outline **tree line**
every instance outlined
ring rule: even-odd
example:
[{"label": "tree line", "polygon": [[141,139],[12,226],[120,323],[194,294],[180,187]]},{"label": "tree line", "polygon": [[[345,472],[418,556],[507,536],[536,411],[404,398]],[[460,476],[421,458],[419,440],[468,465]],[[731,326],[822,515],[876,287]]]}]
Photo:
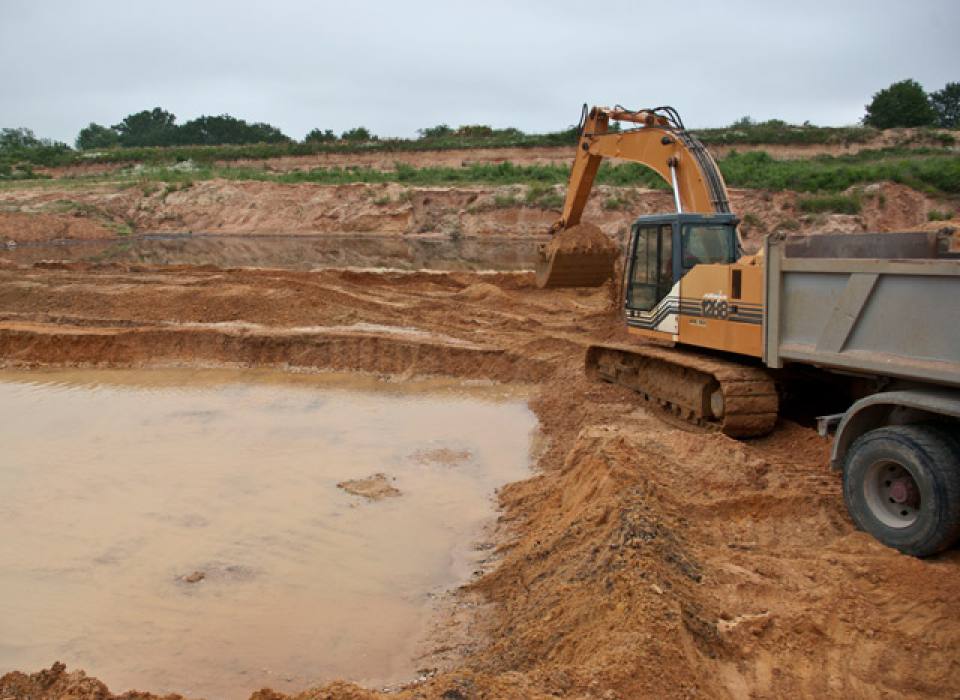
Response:
[{"label": "tree line", "polygon": [[[168,146],[242,146],[256,144],[302,145],[369,143],[381,140],[363,125],[336,134],[332,129],[313,128],[300,142],[292,139],[275,126],[261,122],[251,123],[227,114],[199,117],[180,124],[173,113],[159,107],[127,115],[120,123],[109,126],[92,123],[80,130],[74,145],[79,150]],[[874,95],[861,121],[864,126],[882,129],[898,127],[939,127],[949,129],[960,129],[960,82],[948,83],[940,90],[928,94],[917,81],[909,79],[894,83]],[[530,135],[514,128],[497,129],[487,125],[463,125],[456,128],[444,124],[418,129],[418,141],[453,146],[456,141],[494,140],[505,142],[536,139],[546,145],[576,144],[577,128],[573,126],[550,134]],[[28,128],[0,129],[0,155],[6,161],[18,153],[30,155],[29,160],[40,163],[72,149],[65,143],[36,137]],[[784,134],[797,139],[797,129],[779,120],[757,123],[745,117],[730,126],[734,131],[755,132],[769,138]],[[729,141],[720,134],[713,140],[707,132],[724,132],[723,128],[700,131],[705,140]],[[803,133],[819,128],[803,123]],[[385,145],[408,140],[385,139]]]},{"label": "tree line", "polygon": [[[158,107],[129,115],[117,124],[109,127],[92,123],[80,130],[74,145],[81,150],[118,147],[197,145],[239,145],[261,143],[294,143],[293,139],[274,126],[261,122],[252,123],[226,114],[215,116],[203,116],[177,125],[175,114]],[[940,90],[928,94],[916,80],[908,79],[894,83],[875,94],[865,109],[862,125],[882,129],[900,127],[937,127],[951,129],[960,128],[960,82],[948,83]],[[417,130],[420,139],[505,137],[525,135],[516,128],[496,129],[488,125],[463,125],[455,129],[445,123]],[[367,142],[378,141],[379,137],[362,125],[337,134],[331,129],[314,128],[303,138],[302,143]],[[750,126],[750,121],[746,119],[730,125],[735,128]],[[572,128],[567,130],[574,141],[577,133]]]},{"label": "tree line", "polygon": [[[108,127],[93,122],[79,131],[75,144],[79,150],[119,147],[221,145],[241,145],[259,143],[291,143],[295,141],[276,127],[263,122],[253,123],[225,114],[217,116],[203,116],[181,124],[176,124],[176,115],[158,107],[128,115],[119,123]],[[523,132],[514,128],[496,129],[486,125],[467,125],[454,129],[445,124],[418,130],[420,138],[507,136],[522,136]],[[316,128],[306,134],[302,143],[363,142],[379,141],[379,137],[362,125],[336,134],[333,130]]]}]

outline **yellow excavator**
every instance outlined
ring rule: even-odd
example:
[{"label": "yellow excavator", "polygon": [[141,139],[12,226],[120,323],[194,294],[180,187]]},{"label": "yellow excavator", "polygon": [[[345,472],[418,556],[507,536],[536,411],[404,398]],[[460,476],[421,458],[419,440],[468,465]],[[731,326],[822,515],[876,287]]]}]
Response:
[{"label": "yellow excavator", "polygon": [[[655,170],[673,187],[675,213],[641,217],[633,223],[625,262],[622,306],[629,332],[643,342],[588,347],[585,366],[590,376],[626,386],[689,421],[711,425],[736,438],[759,436],[772,431],[777,419],[780,388],[793,397],[804,394],[814,408],[838,411],[816,418],[821,435],[834,435],[830,464],[843,472],[844,500],[855,523],[889,546],[919,557],[933,555],[960,541],[960,303],[960,255],[949,232],[788,235],[778,232],[765,237],[761,255],[744,256],[724,181],[712,157],[670,108],[639,110],[596,108],[583,112],[579,141],[562,215],[536,269],[538,286],[597,286],[612,279],[620,248],[596,227],[579,222],[603,157],[637,161]],[[632,129],[611,131],[610,120],[631,123]]]},{"label": "yellow excavator", "polygon": [[[778,396],[771,376],[756,362],[732,361],[710,354],[674,348],[678,345],[727,352],[759,360],[762,356],[762,270],[755,258],[742,256],[736,216],[731,213],[725,183],[715,162],[702,143],[685,130],[677,112],[669,107],[633,111],[622,108],[594,107],[588,111],[585,104],[581,120],[579,141],[561,217],[551,230],[556,238],[543,248],[536,271],[539,287],[599,286],[612,278],[619,251],[614,244],[577,245],[583,239],[581,218],[600,165],[605,156],[633,161],[649,166],[673,187],[676,212],[639,218],[632,227],[625,268],[624,309],[629,332],[655,344],[589,347],[586,363],[589,375],[627,386],[691,422],[715,425],[732,437],[750,437],[769,433],[777,420]],[[611,121],[631,123],[633,129],[610,131]]]}]

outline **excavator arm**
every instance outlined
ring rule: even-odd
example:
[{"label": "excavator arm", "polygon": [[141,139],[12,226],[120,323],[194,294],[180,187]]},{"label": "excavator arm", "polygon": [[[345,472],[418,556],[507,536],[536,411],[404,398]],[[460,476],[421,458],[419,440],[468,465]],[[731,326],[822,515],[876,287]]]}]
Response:
[{"label": "excavator arm", "polygon": [[[598,286],[611,277],[614,257],[609,250],[598,248],[589,250],[573,245],[564,248],[563,233],[578,226],[603,158],[608,157],[637,162],[654,170],[672,187],[677,212],[730,213],[727,190],[716,163],[702,144],[685,130],[676,112],[670,108],[633,111],[620,108],[594,107],[587,112],[585,104],[578,143],[561,218],[550,228],[556,239],[542,249],[537,278],[540,287],[569,286],[564,282],[576,280],[576,286]],[[611,120],[636,125],[624,131],[609,131]]]}]

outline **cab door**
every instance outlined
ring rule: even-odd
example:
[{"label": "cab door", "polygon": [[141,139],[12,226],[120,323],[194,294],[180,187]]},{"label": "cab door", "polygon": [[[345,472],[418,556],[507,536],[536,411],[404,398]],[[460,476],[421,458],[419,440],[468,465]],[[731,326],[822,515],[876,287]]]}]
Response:
[{"label": "cab door", "polygon": [[669,223],[649,226],[637,226],[633,237],[634,243],[627,279],[627,290],[625,303],[628,311],[641,312],[650,312],[668,295],[674,284],[672,243],[673,228]]}]

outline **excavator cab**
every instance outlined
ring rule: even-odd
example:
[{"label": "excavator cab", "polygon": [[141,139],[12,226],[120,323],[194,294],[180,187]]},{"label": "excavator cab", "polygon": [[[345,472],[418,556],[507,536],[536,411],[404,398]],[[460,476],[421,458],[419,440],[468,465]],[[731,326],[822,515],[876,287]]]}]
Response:
[{"label": "excavator cab", "polygon": [[675,313],[680,301],[679,293],[675,289],[682,277],[697,264],[731,264],[740,258],[737,231],[738,218],[732,214],[709,214],[683,213],[639,217],[632,226],[628,260],[624,268],[625,280],[625,305],[628,316],[647,315],[669,296],[670,304],[658,311]]}]

